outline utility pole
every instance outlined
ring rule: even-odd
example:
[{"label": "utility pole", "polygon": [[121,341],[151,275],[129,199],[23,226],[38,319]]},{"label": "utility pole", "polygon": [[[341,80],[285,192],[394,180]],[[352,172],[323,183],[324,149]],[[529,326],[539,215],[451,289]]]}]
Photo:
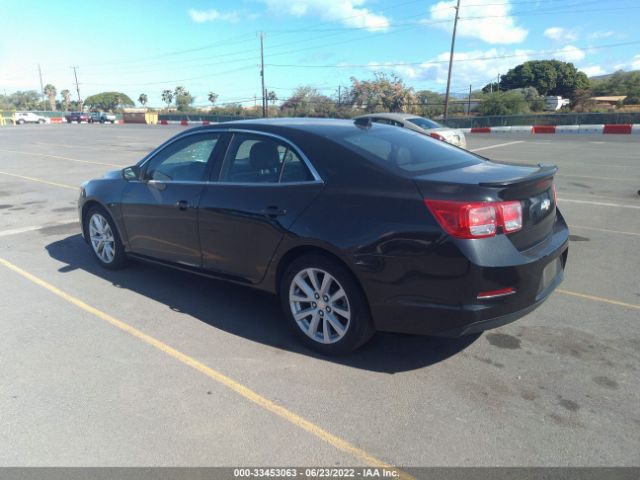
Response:
[{"label": "utility pole", "polygon": [[500,90],[500,84],[499,86],[500,80],[500,76],[501,78],[500,72],[497,76],[497,92],[501,91]]},{"label": "utility pole", "polygon": [[41,68],[40,64],[38,64],[38,68],[39,78],[41,90],[40,89],[41,95],[41,99],[44,106],[45,104],[45,99],[43,82]]},{"label": "utility pole", "polygon": [[469,88],[468,105],[467,116],[470,116],[471,104],[472,86],[471,84]]},{"label": "utility pole", "polygon": [[448,71],[447,84],[445,96],[445,103],[444,108],[443,119],[446,123],[448,111],[448,103],[450,92],[450,87],[455,44],[457,25],[459,17],[460,5],[460,0],[458,0],[455,9],[454,22],[451,45],[450,57]]},{"label": "utility pole", "polygon": [[78,110],[82,111],[82,101],[80,95],[80,91],[77,76],[77,66],[74,66],[70,68],[72,68],[74,72],[75,82],[77,92],[78,102]]},{"label": "utility pole", "polygon": [[264,71],[264,56],[263,41],[264,35],[261,30],[260,34],[260,43],[261,65],[260,74],[261,78],[262,92],[262,105],[263,117],[267,117],[268,114],[266,106],[266,95]]}]

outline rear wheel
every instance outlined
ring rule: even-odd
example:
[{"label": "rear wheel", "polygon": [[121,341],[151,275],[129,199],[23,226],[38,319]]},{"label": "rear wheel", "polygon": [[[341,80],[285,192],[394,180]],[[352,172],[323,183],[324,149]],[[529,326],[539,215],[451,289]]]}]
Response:
[{"label": "rear wheel", "polygon": [[367,302],[353,275],[337,262],[326,256],[318,254],[313,254],[301,257],[293,261],[287,268],[282,278],[280,289],[281,302],[286,316],[297,335],[308,347],[322,354],[329,355],[345,354],[354,350],[370,339],[374,332]]},{"label": "rear wheel", "polygon": [[114,223],[109,214],[101,207],[94,206],[89,209],[84,219],[84,230],[88,237],[89,242],[95,257],[101,266],[110,269],[118,269],[123,267],[126,263],[126,258],[123,246]]}]

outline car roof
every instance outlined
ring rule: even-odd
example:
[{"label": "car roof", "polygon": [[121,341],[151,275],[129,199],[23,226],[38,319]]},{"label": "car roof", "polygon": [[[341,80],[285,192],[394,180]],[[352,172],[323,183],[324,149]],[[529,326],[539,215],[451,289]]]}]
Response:
[{"label": "car roof", "polygon": [[[284,131],[297,131],[317,135],[329,135],[334,132],[350,129],[355,130],[361,128],[355,124],[353,119],[313,118],[297,118],[259,118],[247,120],[238,120],[218,123],[207,126],[197,127],[190,130],[213,130],[221,128],[240,128],[250,130],[252,127],[260,130],[275,132],[279,130]],[[384,124],[377,127],[389,127]]]}]

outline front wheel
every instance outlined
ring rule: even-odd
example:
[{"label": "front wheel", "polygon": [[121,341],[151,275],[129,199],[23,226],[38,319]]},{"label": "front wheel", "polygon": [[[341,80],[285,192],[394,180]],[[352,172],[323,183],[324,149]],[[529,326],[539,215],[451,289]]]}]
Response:
[{"label": "front wheel", "polygon": [[84,230],[88,237],[89,243],[96,259],[101,266],[110,269],[118,269],[123,267],[126,263],[126,258],[123,246],[114,223],[109,214],[103,208],[95,206],[91,208],[84,217]]},{"label": "front wheel", "polygon": [[313,254],[301,257],[293,261],[287,268],[282,278],[280,289],[281,303],[289,323],[303,343],[312,349],[324,355],[336,355],[349,353],[368,341],[374,332],[368,305],[365,297],[353,275],[338,262],[324,255]]}]

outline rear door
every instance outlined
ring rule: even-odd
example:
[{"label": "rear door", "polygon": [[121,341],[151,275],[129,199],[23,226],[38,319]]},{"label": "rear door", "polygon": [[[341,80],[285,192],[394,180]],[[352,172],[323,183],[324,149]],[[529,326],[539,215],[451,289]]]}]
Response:
[{"label": "rear door", "polygon": [[323,188],[320,178],[302,152],[284,139],[264,134],[235,132],[219,172],[214,173],[216,180],[205,186],[200,202],[199,233],[203,256],[203,267],[218,274],[249,283],[259,283],[264,276],[273,255],[284,234],[300,214]]},{"label": "rear door", "polygon": [[152,157],[143,167],[142,180],[129,182],[123,194],[121,206],[122,216],[128,239],[128,249],[134,253],[170,262],[197,267],[201,266],[201,255],[198,231],[198,202],[216,156],[223,146],[222,133],[210,132],[186,136],[168,145]]}]

